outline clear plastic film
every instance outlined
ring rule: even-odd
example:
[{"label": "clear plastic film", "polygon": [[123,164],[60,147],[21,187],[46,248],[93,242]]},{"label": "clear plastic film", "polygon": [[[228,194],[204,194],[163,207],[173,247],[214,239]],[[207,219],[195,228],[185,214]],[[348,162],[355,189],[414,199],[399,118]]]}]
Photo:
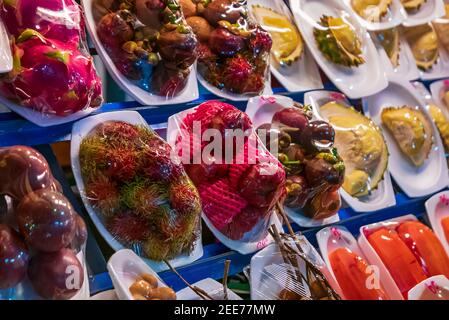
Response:
[{"label": "clear plastic film", "polygon": [[297,236],[295,240],[292,237],[281,234],[278,239],[280,239],[255,255],[251,261],[251,299],[256,300],[337,300],[341,299],[335,289],[338,287],[322,259],[318,253],[305,237]]},{"label": "clear plastic film", "polygon": [[379,184],[384,178],[388,163],[388,149],[381,130],[372,120],[366,117],[347,103],[346,99],[336,99],[338,95],[333,96],[328,99],[319,101],[320,105],[319,110],[321,116],[331,124],[335,132],[335,142],[334,146],[338,151],[345,165],[345,169],[344,182],[342,186],[345,191],[353,197],[362,198],[370,195],[371,192],[377,188]]},{"label": "clear plastic film", "polygon": [[2,245],[0,249],[0,299],[66,299],[87,298],[89,293],[85,257],[85,246],[87,238],[87,231],[85,223],[62,193],[60,185],[53,177],[46,160],[40,153],[31,148],[23,146],[0,148],[0,179],[1,183],[0,193],[1,197],[7,196],[8,209],[0,213],[0,241]]},{"label": "clear plastic film", "polygon": [[275,210],[277,203],[283,201],[285,190],[285,173],[281,165],[267,150],[257,136],[250,120],[247,115],[231,105],[217,101],[210,101],[169,118],[168,140],[180,156],[187,172],[200,192],[204,219],[216,236],[226,245],[241,252],[251,253],[268,244],[268,226],[277,220]]},{"label": "clear plastic film", "polygon": [[439,40],[441,45],[443,46],[447,53],[449,53],[449,4],[445,2],[445,15],[442,17],[433,21],[433,25],[436,31]]},{"label": "clear plastic film", "polygon": [[92,58],[89,54],[87,48],[83,14],[79,5],[73,0],[18,0],[0,2],[0,17],[9,33],[14,64],[13,70],[9,73],[0,75],[0,93],[12,102],[43,115],[65,117],[75,114],[81,111],[98,107],[102,102],[101,82],[96,73]]},{"label": "clear plastic film", "polygon": [[[335,132],[331,125],[325,121],[312,119],[311,108],[292,102],[290,106],[281,109],[264,120],[268,123],[261,123],[256,130],[266,143],[272,153],[276,155],[283,166],[287,175],[286,186],[286,194],[285,206],[294,212],[300,212],[307,217],[315,220],[328,218],[336,214],[342,203],[338,191],[343,182],[345,171],[345,166],[334,145]],[[276,103],[274,97],[272,103]],[[273,141],[272,137],[276,137]]]},{"label": "clear plastic film", "polygon": [[79,146],[79,169],[84,186],[80,189],[87,208],[91,207],[100,218],[102,225],[99,229],[106,227],[109,234],[104,237],[112,237],[122,245],[153,261],[159,262],[193,254],[195,244],[200,237],[200,227],[201,204],[198,191],[185,172],[177,157],[172,156],[171,147],[150,128],[146,125],[139,125],[121,121],[99,121],[90,132],[85,132]]},{"label": "clear plastic film", "polygon": [[199,76],[205,80],[206,86],[221,90],[228,93],[247,95],[257,95],[264,90],[268,75],[269,55],[272,44],[271,36],[257,24],[249,18],[245,0],[179,0],[188,23],[194,31],[198,40],[198,68]]},{"label": "clear plastic film", "polygon": [[177,0],[92,0],[93,14],[96,24],[97,35],[119,72],[142,89],[153,94],[169,99],[177,95],[186,88],[191,71],[197,57],[197,40],[191,27],[187,24],[180,6]]}]

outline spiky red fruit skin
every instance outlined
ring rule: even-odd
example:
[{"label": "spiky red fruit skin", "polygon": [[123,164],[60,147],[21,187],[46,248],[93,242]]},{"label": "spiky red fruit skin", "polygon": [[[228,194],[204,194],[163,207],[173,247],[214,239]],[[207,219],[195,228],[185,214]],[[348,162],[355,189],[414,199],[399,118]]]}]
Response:
[{"label": "spiky red fruit skin", "polygon": [[148,236],[151,230],[151,226],[149,222],[145,219],[128,212],[129,213],[123,213],[115,216],[110,219],[107,224],[107,228],[112,235],[119,241],[129,245],[137,242],[141,242],[145,240]]},{"label": "spiky red fruit skin", "polygon": [[37,30],[43,35],[48,38],[54,39],[77,46],[80,40],[85,38],[84,25],[84,19],[79,5],[73,0],[17,0],[14,6],[9,5],[4,2],[0,5],[0,16],[3,20],[10,34],[16,37],[20,35],[24,30],[29,28]]},{"label": "spiky red fruit skin", "polygon": [[96,130],[98,133],[112,141],[117,142],[121,140],[126,141],[134,141],[140,138],[140,134],[138,129],[134,126],[128,123],[120,121],[115,121],[111,122],[108,122],[100,125]]},{"label": "spiky red fruit skin", "polygon": [[250,41],[250,47],[253,49],[254,55],[257,55],[270,52],[272,45],[272,40],[270,34],[260,27],[257,27],[256,31],[255,32]]},{"label": "spiky red fruit skin", "polygon": [[[15,97],[22,105],[43,113],[61,116],[67,116],[88,107],[96,107],[100,105],[102,100],[101,93],[101,82],[96,73],[92,59],[71,46],[59,41],[34,37],[13,46],[13,51],[20,56],[21,69],[12,71],[9,77],[2,79],[0,90],[8,97]],[[54,56],[56,54],[64,55],[66,62]]]},{"label": "spiky red fruit skin", "polygon": [[242,84],[247,82],[252,72],[252,66],[247,59],[241,56],[238,56],[228,59],[224,70],[223,79],[224,84],[227,89],[233,92],[239,92]]},{"label": "spiky red fruit skin", "polygon": [[172,184],[170,188],[170,203],[172,207],[178,212],[183,215],[196,214],[200,214],[201,208],[201,203],[198,191],[192,183],[189,181],[184,183]]},{"label": "spiky red fruit skin", "polygon": [[137,172],[138,168],[137,164],[138,160],[137,153],[136,155],[135,151],[126,147],[118,147],[115,149],[111,149],[106,155],[106,163],[107,167],[104,173],[109,177],[119,182],[124,182],[132,180],[135,176]]},{"label": "spiky red fruit skin", "polygon": [[120,210],[120,196],[119,191],[115,185],[110,180],[104,177],[91,182],[86,184],[86,196],[93,207],[97,209],[105,216],[110,216],[116,213]]}]

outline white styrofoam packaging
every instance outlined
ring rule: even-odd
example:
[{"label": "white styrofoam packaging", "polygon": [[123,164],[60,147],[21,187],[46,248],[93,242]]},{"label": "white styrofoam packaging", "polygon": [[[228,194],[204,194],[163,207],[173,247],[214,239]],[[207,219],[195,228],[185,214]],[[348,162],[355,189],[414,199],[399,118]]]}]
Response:
[{"label": "white styrofoam packaging", "polygon": [[[270,69],[272,74],[287,91],[292,92],[300,92],[318,89],[322,89],[323,85],[318,68],[311,54],[304,44],[304,49],[299,59],[288,66],[280,66],[271,59]],[[295,24],[293,17],[289,8],[283,1],[271,0],[248,0],[247,4],[250,14],[252,14],[253,6],[256,5],[271,9],[276,12],[284,15],[294,26]],[[296,27],[300,30],[299,26]]]},{"label": "white styrofoam packaging", "polygon": [[[388,83],[385,70],[382,65],[376,49],[369,34],[360,24],[354,15],[347,11],[343,2],[336,0],[290,0],[290,6],[297,24],[309,49],[314,57],[317,63],[335,85],[350,98],[354,99],[374,94],[384,89]],[[318,23],[322,15],[341,17],[353,27],[362,44],[361,48],[365,63],[357,67],[347,67],[335,64],[327,59],[321,52],[318,47],[313,34],[314,28],[322,28]]]},{"label": "white styrofoam packaging", "polygon": [[[230,249],[237,251],[242,254],[248,254],[253,253],[265,247],[269,244],[273,242],[273,238],[267,231],[263,237],[259,237],[259,233],[264,230],[264,226],[265,224],[269,226],[274,224],[280,230],[282,230],[282,224],[278,217],[275,209],[273,209],[271,213],[264,219],[269,219],[268,222],[262,219],[254,226],[252,230],[244,234],[242,238],[238,240],[233,240],[227,237],[216,228],[203,212],[202,217],[203,220],[207,226],[218,240]],[[182,111],[168,118],[167,141],[176,150],[176,143],[178,135],[181,133],[181,123],[188,114],[195,112],[196,107]],[[263,144],[259,141],[258,145],[260,146]],[[253,135],[257,135],[254,131]]]},{"label": "white styrofoam packaging", "polygon": [[[387,167],[382,180],[376,189],[371,191],[370,195],[360,198],[354,197],[349,194],[342,188],[340,188],[340,193],[345,202],[354,210],[358,212],[369,212],[378,210],[395,205],[396,201],[388,167]],[[320,114],[320,107],[331,101],[341,102],[341,104],[350,107],[350,104],[346,97],[340,93],[329,91],[314,91],[305,93],[304,100],[305,104],[312,105],[314,116],[318,119],[328,122],[328,120]]]},{"label": "white styrofoam packaging", "polygon": [[94,0],[82,0],[81,2],[84,10],[87,29],[98,53],[114,81],[126,92],[137,101],[143,105],[148,106],[158,106],[183,103],[195,100],[199,97],[199,93],[198,84],[196,78],[196,70],[194,66],[190,66],[190,72],[186,87],[179,93],[173,97],[158,96],[147,91],[141,88],[135,83],[124,76],[117,68],[108,54],[96,32],[97,27],[94,19],[93,8]]},{"label": "white styrofoam packaging", "polygon": [[413,26],[429,23],[438,18],[442,17],[445,13],[444,4],[443,0],[426,0],[419,8],[419,9],[412,12],[407,12],[407,18],[403,21],[403,25],[408,27]]},{"label": "white styrofoam packaging", "polygon": [[[413,215],[405,215],[399,217],[367,225],[360,227],[360,234],[358,239],[358,243],[360,248],[370,264],[375,265],[379,268],[380,279],[385,279],[391,283],[395,283],[390,273],[385,265],[379,256],[374,249],[370,244],[366,236],[367,232],[381,228],[381,227],[392,228],[398,225],[399,223],[407,221],[417,221],[417,218]],[[389,293],[391,297],[394,297],[394,299],[398,299],[402,298],[402,294],[397,286],[395,291],[393,286],[389,288]]]},{"label": "white styrofoam packaging", "polygon": [[[293,107],[293,99],[279,95],[265,95],[251,98],[248,102],[245,112],[251,120],[256,129],[260,126],[267,123],[271,123],[275,113],[285,108]],[[321,226],[334,223],[339,221],[339,216],[336,214],[328,218],[322,219],[312,219],[305,216],[301,211],[284,206],[284,209],[289,218],[298,225],[304,227],[310,227]]]},{"label": "white styrofoam packaging", "polygon": [[[319,231],[316,235],[321,255],[332,275],[336,280],[338,282],[336,278],[329,259],[329,254],[339,248],[347,248],[363,259],[368,263],[368,260],[363,253],[354,237],[345,227],[336,226],[334,227],[327,227]],[[397,300],[402,300],[403,298],[391,276],[385,276],[385,274],[379,274],[377,279],[380,283],[383,289],[387,294],[390,299]]]},{"label": "white styrofoam packaging", "polygon": [[[443,145],[437,129],[425,107],[425,103],[420,95],[409,82],[397,77],[392,77],[387,88],[381,92],[375,95],[363,98],[363,106],[364,114],[372,119],[377,125],[383,129],[385,139],[390,153],[389,160],[389,170],[393,178],[405,193],[410,197],[422,197],[437,192],[448,185],[448,168],[445,156]],[[433,141],[433,146],[428,157],[425,162],[421,167],[417,168],[413,166],[400,149],[394,138],[382,123],[381,118],[381,113],[384,108],[391,107],[400,107],[405,105],[418,109],[429,121],[432,127]]]},{"label": "white styrofoam packaging", "polygon": [[[79,155],[80,145],[82,141],[94,128],[103,123],[109,121],[122,121],[134,125],[138,125],[149,126],[139,113],[135,111],[119,111],[115,112],[105,113],[87,118],[74,124],[72,129],[71,152],[71,164],[77,186],[86,209],[89,215],[100,234],[115,252],[125,248],[120,242],[116,240],[106,228],[102,218],[91,205],[85,194],[85,187],[80,168]],[[200,233],[194,244],[192,252],[188,255],[182,255],[177,257],[170,261],[173,266],[177,267],[189,264],[200,258],[203,254],[203,250]],[[157,272],[164,270],[169,269],[164,262],[158,262],[147,259],[143,259]]]},{"label": "white styrofoam packaging", "polygon": [[449,191],[444,191],[434,195],[425,202],[426,213],[432,228],[437,236],[441,242],[448,256],[449,256],[449,239],[446,238],[443,228],[442,224],[442,220],[449,217]]},{"label": "white styrofoam packaging", "polygon": [[[281,290],[285,288],[289,284],[285,277],[289,277],[289,270],[291,270],[285,263],[277,245],[273,243],[254,255],[251,260],[250,278],[251,290],[251,300],[278,300]],[[320,270],[326,278],[331,287],[341,296],[341,290],[330,271],[317,251],[304,236],[299,235],[297,240],[304,253]],[[304,273],[304,262],[298,257],[300,271]],[[290,245],[294,245],[293,240]],[[278,274],[275,270],[279,270]]]},{"label": "white styrofoam packaging", "polygon": [[446,277],[442,275],[438,275],[429,278],[421,282],[411,289],[408,293],[408,300],[449,300],[449,281]]},{"label": "white styrofoam packaging", "polygon": [[347,10],[352,12],[357,18],[360,24],[365,28],[370,31],[375,31],[389,29],[397,26],[401,24],[407,18],[407,14],[400,1],[401,0],[392,0],[392,1],[385,15],[381,17],[380,21],[376,21],[372,22],[365,19],[356,13],[351,4],[351,0],[342,0],[346,6]]}]

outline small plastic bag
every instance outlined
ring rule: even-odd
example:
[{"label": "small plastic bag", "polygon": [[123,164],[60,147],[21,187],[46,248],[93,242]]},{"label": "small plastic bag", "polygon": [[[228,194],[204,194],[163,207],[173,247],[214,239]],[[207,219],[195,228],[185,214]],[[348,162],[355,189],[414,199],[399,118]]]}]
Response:
[{"label": "small plastic bag", "polygon": [[257,136],[247,115],[231,105],[217,101],[210,101],[170,117],[168,127],[168,140],[181,159],[188,174],[198,188],[201,196],[204,220],[217,238],[230,248],[245,254],[256,251],[264,247],[272,240],[268,233],[268,226],[274,223],[279,225],[275,210],[278,203],[282,203],[285,191],[285,172],[281,165],[266,149]]},{"label": "small plastic bag", "polygon": [[114,250],[128,248],[145,258],[152,268],[158,272],[167,268],[163,260],[169,260],[176,267],[191,263],[202,256],[201,234],[201,204],[198,192],[176,156],[172,156],[171,147],[151,129],[142,117],[136,112],[124,111],[97,115],[78,122],[73,128],[71,147],[72,168],[83,201],[94,223],[103,237]]},{"label": "small plastic bag", "polygon": [[281,234],[276,242],[270,245],[256,254],[251,260],[251,300],[339,300],[340,296],[337,292],[339,288],[324,262],[314,247],[308,241],[305,237],[297,235],[295,239],[288,235]]},{"label": "small plastic bag", "polygon": [[122,0],[92,0],[93,17],[96,21],[96,33],[107,53],[120,73],[128,79],[144,90],[153,94],[170,99],[180,94],[187,86],[190,73],[197,57],[197,40],[192,30],[187,24],[180,6],[176,0],[138,0],[134,1]]},{"label": "small plastic bag", "polygon": [[12,71],[6,74],[0,75],[0,92],[6,99],[2,102],[9,107],[35,123],[45,125],[46,118],[50,122],[61,117],[65,118],[86,113],[101,105],[102,99],[101,79],[97,76],[92,57],[88,53],[84,28],[84,20],[81,8],[74,0],[55,0],[51,1],[37,0],[19,0],[11,2],[3,1],[0,5],[0,16],[10,35],[11,48],[14,61],[14,66]]},{"label": "small plastic bag", "polygon": [[256,95],[264,91],[268,77],[269,55],[272,44],[271,36],[257,24],[249,18],[246,1],[240,0],[179,0],[187,19],[187,23],[193,28],[199,42],[198,65],[199,80],[209,90],[220,95],[227,96],[239,95],[243,96]]},{"label": "small plastic bag", "polygon": [[89,289],[87,269],[85,258],[85,247],[88,234],[84,221],[74,210],[72,206],[62,193],[60,185],[54,178],[44,157],[34,149],[22,146],[16,146],[5,148],[0,148],[0,162],[5,165],[0,166],[0,196],[9,196],[9,211],[0,215],[0,241],[2,245],[0,249],[0,299],[87,299],[89,295]]}]

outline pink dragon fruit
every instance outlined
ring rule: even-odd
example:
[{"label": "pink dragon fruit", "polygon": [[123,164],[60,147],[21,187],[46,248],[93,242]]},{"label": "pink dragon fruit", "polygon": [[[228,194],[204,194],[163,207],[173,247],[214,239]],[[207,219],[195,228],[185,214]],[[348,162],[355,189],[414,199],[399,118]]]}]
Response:
[{"label": "pink dragon fruit", "polygon": [[96,73],[93,64],[92,57],[87,56],[69,44],[46,38],[35,30],[27,29],[20,35],[12,45],[14,58],[14,69],[6,77],[0,78],[0,92],[8,98],[16,100],[22,105],[44,113],[65,116],[69,115],[89,106],[94,107],[98,106],[102,103],[101,88],[101,82]]},{"label": "pink dragon fruit", "polygon": [[85,38],[83,16],[79,6],[74,0],[4,0],[0,2],[0,16],[3,20],[10,34],[16,37],[20,35],[23,31],[30,28],[37,30],[45,37],[58,40],[67,43],[78,45],[80,41]]}]

